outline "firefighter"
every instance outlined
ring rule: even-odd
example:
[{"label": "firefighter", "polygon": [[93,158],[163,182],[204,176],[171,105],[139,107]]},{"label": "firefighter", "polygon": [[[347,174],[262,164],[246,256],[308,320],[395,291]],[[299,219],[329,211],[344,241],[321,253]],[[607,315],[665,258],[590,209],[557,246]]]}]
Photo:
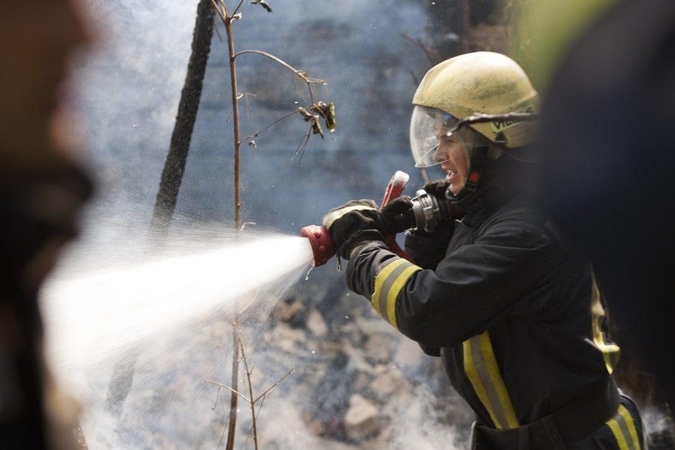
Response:
[{"label": "firefighter", "polygon": [[351,201],[328,212],[322,220],[341,258],[348,259],[346,278],[349,289],[368,298],[381,317],[433,356],[440,356],[451,383],[476,413],[472,436],[474,449],[644,449],[642,421],[636,404],[619,390],[612,376],[620,350],[608,337],[606,307],[589,261],[567,242],[550,220],[534,207],[531,189],[536,159],[533,143],[536,130],[534,121],[498,120],[461,126],[462,120],[477,114],[537,113],[538,97],[523,69],[505,55],[489,52],[475,52],[448,59],[429,70],[414,95],[410,134],[412,150],[417,167],[440,167],[446,178],[426,183],[424,190],[453,204],[454,217],[431,230],[413,229],[406,233],[406,249],[414,263],[388,250],[384,237],[400,231],[397,218],[412,202],[405,196],[380,211],[372,200]]},{"label": "firefighter", "polygon": [[68,64],[77,51],[91,44],[92,38],[82,11],[75,0],[1,0],[0,5],[0,449],[62,449],[79,448],[76,435],[78,404],[60,393],[51,378],[43,356],[43,331],[37,295],[43,281],[57,260],[59,249],[76,234],[76,215],[82,203],[90,194],[92,186],[88,177],[76,163],[67,139],[69,134],[62,88],[68,74]]}]

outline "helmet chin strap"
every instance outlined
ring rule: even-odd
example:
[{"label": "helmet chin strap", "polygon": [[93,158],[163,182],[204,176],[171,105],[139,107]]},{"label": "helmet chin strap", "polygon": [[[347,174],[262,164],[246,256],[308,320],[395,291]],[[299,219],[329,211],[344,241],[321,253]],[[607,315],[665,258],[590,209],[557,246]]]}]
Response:
[{"label": "helmet chin strap", "polygon": [[457,194],[452,194],[448,189],[446,192],[446,196],[450,200],[457,202],[461,202],[476,191],[484,173],[489,146],[483,146],[479,147],[474,147],[470,153],[469,170],[463,189]]}]

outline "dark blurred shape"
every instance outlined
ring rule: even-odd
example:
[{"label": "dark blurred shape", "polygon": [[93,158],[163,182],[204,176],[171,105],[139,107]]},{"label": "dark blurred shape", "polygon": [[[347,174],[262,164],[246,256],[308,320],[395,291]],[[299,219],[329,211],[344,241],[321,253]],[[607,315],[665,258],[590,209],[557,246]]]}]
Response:
[{"label": "dark blurred shape", "polygon": [[591,257],[609,303],[614,322],[620,325],[619,343],[626,340],[636,352],[632,357],[656,377],[657,389],[672,408],[675,403],[675,356],[673,343],[675,275],[675,235],[673,231],[672,210],[675,191],[675,150],[671,135],[675,121],[675,3],[671,0],[634,0],[622,2],[608,11],[583,34],[570,49],[553,79],[542,109],[542,149],[545,155],[542,165],[541,192],[544,206],[562,228],[572,235]]},{"label": "dark blurred shape", "polygon": [[77,427],[78,404],[59,392],[51,378],[43,356],[43,329],[37,296],[44,280],[58,259],[59,249],[77,233],[77,214],[82,204],[91,194],[92,186],[87,176],[77,165],[72,154],[74,132],[68,124],[64,86],[68,76],[70,59],[76,51],[91,44],[92,40],[84,14],[75,0],[3,0],[0,4],[0,449],[69,449],[83,446],[83,438]]},{"label": "dark blurred shape", "polygon": [[495,0],[473,0],[469,2],[470,14],[470,22],[472,26],[476,26],[476,25],[485,21],[489,19],[494,12],[495,8]]},{"label": "dark blurred shape", "polygon": [[506,54],[511,24],[514,18],[513,12],[514,8],[513,2],[501,2],[494,0],[438,0],[425,4],[428,12],[428,28],[432,38],[430,60],[434,65],[444,60],[459,54],[477,51],[491,51]]}]

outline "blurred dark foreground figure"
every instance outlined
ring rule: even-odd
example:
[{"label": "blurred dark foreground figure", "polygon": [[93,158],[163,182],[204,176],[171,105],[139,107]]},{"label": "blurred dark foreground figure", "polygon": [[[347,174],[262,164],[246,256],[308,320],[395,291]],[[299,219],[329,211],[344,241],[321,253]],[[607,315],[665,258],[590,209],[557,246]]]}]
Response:
[{"label": "blurred dark foreground figure", "polygon": [[673,343],[675,287],[675,235],[672,221],[675,190],[675,146],[672,133],[675,129],[675,3],[671,0],[634,0],[620,3],[592,26],[570,50],[553,80],[542,108],[542,149],[545,153],[542,170],[542,198],[544,206],[561,228],[573,235],[592,259],[616,323],[621,327],[619,341],[629,342],[642,367],[655,376],[658,395],[655,401],[664,400],[673,409],[675,402],[675,347]]},{"label": "blurred dark foreground figure", "polygon": [[75,216],[82,202],[91,194],[91,182],[73,161],[67,140],[71,131],[66,125],[64,83],[67,77],[69,61],[77,50],[90,45],[92,38],[85,25],[84,17],[75,0],[1,0],[0,5],[0,449],[70,449],[78,446],[74,430],[77,424],[77,403],[59,394],[51,379],[43,358],[42,325],[38,302],[38,290],[55,262],[62,245],[76,234]]}]

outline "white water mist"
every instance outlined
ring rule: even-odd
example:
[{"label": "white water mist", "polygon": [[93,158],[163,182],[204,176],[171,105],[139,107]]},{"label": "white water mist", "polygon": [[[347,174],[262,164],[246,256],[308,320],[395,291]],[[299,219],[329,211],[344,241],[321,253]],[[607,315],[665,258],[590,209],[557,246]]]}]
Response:
[{"label": "white water mist", "polygon": [[267,235],[253,239],[233,239],[228,242],[201,244],[182,241],[184,251],[150,251],[145,255],[121,263],[119,255],[110,260],[111,254],[101,253],[97,262],[89,264],[88,268],[75,267],[53,277],[43,291],[43,311],[47,335],[48,355],[58,374],[93,366],[118,354],[123,350],[137,344],[152,334],[173,329],[215,311],[234,314],[251,303],[253,296],[241,297],[282,279],[292,284],[306,274],[312,256],[311,249],[306,238],[278,235]]}]

